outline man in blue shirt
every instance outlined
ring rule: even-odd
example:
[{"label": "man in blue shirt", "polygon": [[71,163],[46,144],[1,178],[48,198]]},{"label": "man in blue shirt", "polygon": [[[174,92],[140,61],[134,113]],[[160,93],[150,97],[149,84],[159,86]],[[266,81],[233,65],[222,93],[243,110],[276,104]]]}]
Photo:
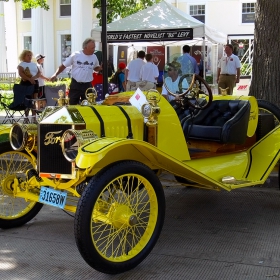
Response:
[{"label": "man in blue shirt", "polygon": [[[198,65],[196,59],[189,54],[190,52],[190,46],[186,45],[184,45],[182,49],[183,50],[183,54],[182,56],[178,58],[178,62],[182,65],[181,66],[182,75],[187,74],[197,74],[197,75],[199,74],[199,70]],[[188,81],[189,83],[191,79],[191,75],[190,76],[188,79]]]}]

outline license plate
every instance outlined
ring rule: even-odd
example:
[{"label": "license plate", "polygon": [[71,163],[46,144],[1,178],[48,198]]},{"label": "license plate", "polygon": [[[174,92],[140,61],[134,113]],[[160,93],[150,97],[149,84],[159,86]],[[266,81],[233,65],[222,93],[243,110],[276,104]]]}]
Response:
[{"label": "license plate", "polygon": [[58,207],[63,209],[65,206],[67,195],[67,193],[52,189],[53,188],[41,187],[40,194],[39,202],[53,206]]}]

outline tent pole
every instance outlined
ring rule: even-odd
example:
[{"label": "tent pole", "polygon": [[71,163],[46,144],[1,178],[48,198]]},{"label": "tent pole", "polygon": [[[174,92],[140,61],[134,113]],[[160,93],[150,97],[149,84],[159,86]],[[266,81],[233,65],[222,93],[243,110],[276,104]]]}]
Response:
[{"label": "tent pole", "polygon": [[206,75],[206,68],[205,70],[206,63],[205,59],[206,59],[205,41],[205,37],[201,37],[203,38],[203,44],[202,48],[203,52],[203,77],[205,81]]},{"label": "tent pole", "polygon": [[102,32],[101,36],[102,48],[102,52],[103,64],[102,63],[103,72],[102,70],[103,76],[103,83],[102,100],[106,99],[105,98],[105,96],[108,92],[108,72],[107,53],[107,1],[101,1],[101,5],[102,25]]}]

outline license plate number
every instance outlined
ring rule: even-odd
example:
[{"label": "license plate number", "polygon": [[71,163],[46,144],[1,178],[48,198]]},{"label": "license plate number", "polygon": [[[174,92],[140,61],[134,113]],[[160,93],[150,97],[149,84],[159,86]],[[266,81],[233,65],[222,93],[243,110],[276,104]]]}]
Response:
[{"label": "license plate number", "polygon": [[63,209],[65,206],[67,195],[67,193],[52,189],[53,188],[41,187],[40,191],[40,195],[39,202],[53,206],[58,207]]}]

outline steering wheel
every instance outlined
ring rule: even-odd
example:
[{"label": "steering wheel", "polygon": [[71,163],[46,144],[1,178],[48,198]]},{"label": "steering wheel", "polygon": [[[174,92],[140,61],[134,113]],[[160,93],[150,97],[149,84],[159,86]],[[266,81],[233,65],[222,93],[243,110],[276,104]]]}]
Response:
[{"label": "steering wheel", "polygon": [[[183,83],[184,79],[189,78],[190,78],[190,74],[185,74],[180,77],[178,86],[179,90],[179,91],[175,93],[170,91],[164,80],[164,85],[166,89],[170,95],[174,96],[177,101],[177,107],[179,106],[183,107],[187,104],[192,107],[199,110],[202,110],[208,107],[212,103],[213,97],[212,91],[208,84],[207,83],[201,76],[194,74],[192,75],[192,79],[188,89],[183,87]],[[199,81],[205,88],[205,90],[200,89],[199,86]],[[203,103],[201,100],[203,97]]]}]

